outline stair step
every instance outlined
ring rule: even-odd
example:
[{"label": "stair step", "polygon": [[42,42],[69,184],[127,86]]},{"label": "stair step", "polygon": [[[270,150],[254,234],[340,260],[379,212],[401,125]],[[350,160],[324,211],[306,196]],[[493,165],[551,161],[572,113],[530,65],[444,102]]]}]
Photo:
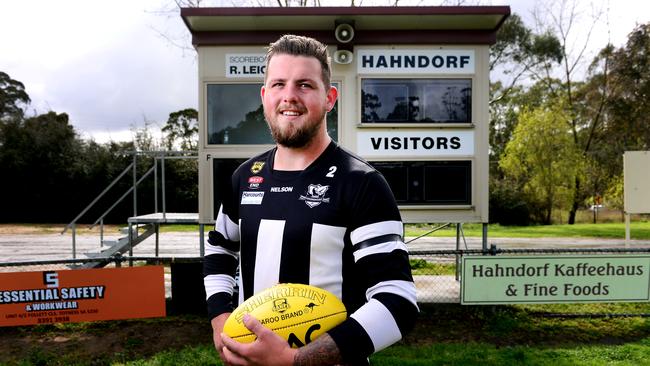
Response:
[{"label": "stair step", "polygon": [[[119,254],[123,254],[128,251],[131,246],[134,247],[152,235],[155,231],[155,226],[151,224],[146,225],[140,225],[140,229],[142,229],[139,236],[136,226],[133,227],[133,235],[130,243],[129,244],[128,227],[126,229],[126,236],[122,237],[117,240],[106,240],[102,242],[108,247],[98,252],[92,252],[86,253],[86,257],[94,259],[99,258],[107,258],[119,253]],[[97,268],[102,267],[106,264],[102,262],[90,262],[81,266],[84,268]]]},{"label": "stair step", "polygon": [[[137,224],[132,226],[133,237],[137,237],[138,235],[138,229],[143,230],[141,229],[147,230],[152,227],[153,227],[153,224]],[[121,227],[119,230],[120,233],[128,237],[129,231],[129,227],[127,226],[125,227]]]},{"label": "stair step", "polygon": [[83,254],[85,255],[85,256],[91,259],[99,258],[104,257],[106,257],[106,255],[101,253],[102,252],[88,252]]}]

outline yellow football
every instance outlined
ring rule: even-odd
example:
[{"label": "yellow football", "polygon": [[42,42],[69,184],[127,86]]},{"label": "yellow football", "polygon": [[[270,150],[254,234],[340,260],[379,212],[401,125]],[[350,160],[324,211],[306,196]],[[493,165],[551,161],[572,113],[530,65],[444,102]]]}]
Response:
[{"label": "yellow football", "polygon": [[328,291],[313,286],[300,284],[278,284],[254,295],[238,306],[225,322],[224,327],[224,333],[238,342],[249,343],[256,339],[256,335],[247,329],[243,323],[244,314],[249,314],[260,321],[263,325],[287,340],[290,346],[296,348],[304,346],[345,320],[347,316],[346,307],[336,296]]}]

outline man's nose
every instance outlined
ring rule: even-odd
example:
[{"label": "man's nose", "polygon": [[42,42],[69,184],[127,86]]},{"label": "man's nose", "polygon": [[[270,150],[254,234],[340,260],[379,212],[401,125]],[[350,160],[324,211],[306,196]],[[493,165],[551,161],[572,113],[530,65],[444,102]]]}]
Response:
[{"label": "man's nose", "polygon": [[294,102],[297,100],[297,96],[298,90],[297,86],[288,84],[283,90],[283,101],[286,102]]}]

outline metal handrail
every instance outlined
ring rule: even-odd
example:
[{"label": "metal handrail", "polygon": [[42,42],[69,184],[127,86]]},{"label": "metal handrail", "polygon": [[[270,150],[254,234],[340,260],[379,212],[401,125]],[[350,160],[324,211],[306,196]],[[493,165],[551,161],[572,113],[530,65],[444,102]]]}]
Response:
[{"label": "metal handrail", "polygon": [[[88,229],[92,229],[93,228],[109,214],[115,206],[116,206],[134,190],[134,186],[133,186],[126,191],[120,198],[116,200],[113,205],[104,212],[93,224],[88,227]],[[141,183],[144,179],[154,171],[155,167],[155,163],[142,177],[135,182],[135,186],[136,186]]]},{"label": "metal handrail", "polygon": [[[127,153],[133,155],[133,160],[108,186],[70,223],[64,228],[61,234],[64,234],[70,227],[72,230],[72,253],[73,259],[76,259],[76,225],[78,220],[84,215],[127,173],[131,170],[133,171],[133,183],[131,188],[129,189],[116,201],[92,224],[87,229],[91,229],[101,222],[100,235],[100,246],[103,246],[103,219],[120,203],[130,194],[133,194],[133,215],[137,216],[137,188],[140,183],[150,175],[152,171],[155,173],[154,192],[155,210],[158,211],[158,183],[157,170],[158,160],[161,160],[162,170],[162,192],[163,218],[166,212],[165,187],[165,159],[198,159],[197,155],[187,155],[197,153],[194,151],[133,151]],[[143,176],[137,179],[137,156],[149,156],[154,158],[154,164]]]},{"label": "metal handrail", "polygon": [[91,208],[122,178],[132,167],[135,164],[132,162],[121,174],[110,183],[108,187],[97,196],[84,210],[67,225],[61,233],[61,235],[65,233],[69,228],[73,227],[80,218]]}]

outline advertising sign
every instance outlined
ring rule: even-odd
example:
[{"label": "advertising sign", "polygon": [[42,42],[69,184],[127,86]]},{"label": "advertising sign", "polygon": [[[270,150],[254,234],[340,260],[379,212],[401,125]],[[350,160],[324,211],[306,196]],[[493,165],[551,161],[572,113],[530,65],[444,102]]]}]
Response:
[{"label": "advertising sign", "polygon": [[161,317],[165,316],[165,303],[164,270],[162,266],[145,266],[141,267],[25,272],[0,273],[0,326],[11,326],[69,322],[76,322],[136,318]]},{"label": "advertising sign", "polygon": [[618,255],[614,256],[599,255],[595,256],[556,256],[552,257],[536,256],[464,257],[462,263],[461,304],[502,304],[525,303],[567,303],[590,302],[641,302],[650,301],[650,255]]}]

